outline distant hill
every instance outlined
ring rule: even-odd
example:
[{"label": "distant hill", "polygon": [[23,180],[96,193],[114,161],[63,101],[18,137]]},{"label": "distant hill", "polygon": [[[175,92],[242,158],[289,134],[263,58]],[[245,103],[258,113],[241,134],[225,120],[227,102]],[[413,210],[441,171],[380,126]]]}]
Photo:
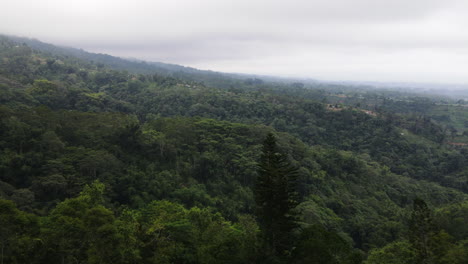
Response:
[{"label": "distant hill", "polygon": [[[55,55],[66,56],[71,56],[76,58],[93,62],[97,64],[103,64],[114,70],[126,71],[137,74],[155,74],[177,78],[181,78],[192,81],[203,83],[209,86],[214,86],[228,88],[231,84],[244,79],[257,77],[256,75],[224,73],[206,70],[199,70],[194,68],[173,64],[158,62],[150,62],[134,59],[126,59],[105,54],[100,54],[88,52],[82,49],[54,45],[42,42],[36,39],[6,35],[0,35],[20,44],[25,44],[33,49],[48,53]],[[263,76],[272,80],[278,80],[278,78]]]}]

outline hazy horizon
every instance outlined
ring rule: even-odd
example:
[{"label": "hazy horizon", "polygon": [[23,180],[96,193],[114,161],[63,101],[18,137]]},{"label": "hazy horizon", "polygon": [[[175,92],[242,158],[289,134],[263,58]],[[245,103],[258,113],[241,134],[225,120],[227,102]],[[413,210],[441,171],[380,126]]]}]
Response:
[{"label": "hazy horizon", "polygon": [[468,84],[468,33],[465,29],[468,25],[468,2],[460,0],[444,1],[437,0],[391,1],[377,0],[333,1],[317,0],[308,1],[296,0],[287,2],[266,0],[249,1],[243,0],[234,2],[205,0],[199,1],[177,0],[168,2],[139,0],[67,1],[52,0],[38,1],[19,0],[4,3],[4,11],[0,19],[0,33],[34,38],[47,43],[72,47],[121,57],[178,64],[195,68],[215,71],[337,81]]}]

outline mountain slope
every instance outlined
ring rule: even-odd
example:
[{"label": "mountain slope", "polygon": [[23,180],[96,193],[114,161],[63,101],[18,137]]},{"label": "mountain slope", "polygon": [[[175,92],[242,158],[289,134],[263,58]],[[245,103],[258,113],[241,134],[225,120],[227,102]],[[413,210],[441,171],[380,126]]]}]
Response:
[{"label": "mountain slope", "polygon": [[[434,123],[389,113],[376,113],[352,106],[334,106],[313,100],[318,92],[301,87],[251,80],[226,89],[209,87],[194,81],[198,73],[185,72],[193,78],[134,73],[115,70],[113,62],[138,69],[139,65],[109,58],[111,65],[99,65],[86,59],[86,56],[108,58],[75,50],[78,57],[49,45],[36,49],[2,37],[0,41],[0,195],[15,202],[20,209],[40,215],[53,215],[72,203],[88,201],[80,192],[84,186],[98,180],[105,185],[106,193],[100,203],[123,215],[127,207],[134,211],[135,219],[143,218],[153,200],[166,200],[188,207],[207,208],[240,225],[245,214],[252,215],[255,211],[253,187],[263,139],[268,132],[275,132],[281,149],[299,169],[297,192],[301,198],[298,208],[300,225],[304,227],[318,225],[340,234],[341,238],[363,251],[405,238],[413,197],[423,198],[436,209],[463,203],[466,199],[466,151],[445,147],[443,130]],[[174,223],[164,228],[155,224],[147,230],[160,228],[181,234],[186,223]],[[447,228],[454,237],[456,228],[448,224]],[[189,214],[181,208],[177,214]],[[414,133],[405,128],[415,127]],[[141,252],[152,252],[148,247]],[[141,240],[149,239],[142,234]]]}]

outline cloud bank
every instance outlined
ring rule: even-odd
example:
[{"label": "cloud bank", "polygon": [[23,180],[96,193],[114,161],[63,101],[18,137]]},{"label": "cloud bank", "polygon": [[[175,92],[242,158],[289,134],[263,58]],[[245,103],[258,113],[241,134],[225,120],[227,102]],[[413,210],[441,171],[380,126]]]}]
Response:
[{"label": "cloud bank", "polygon": [[174,63],[212,70],[315,78],[333,80],[404,81],[429,82],[468,83],[468,1],[464,0],[291,0],[239,0],[235,1],[211,0],[173,0],[169,1],[137,0],[17,0],[4,2],[0,18],[0,33],[12,34],[33,37],[52,43],[82,48],[90,51],[108,53],[113,55]]}]

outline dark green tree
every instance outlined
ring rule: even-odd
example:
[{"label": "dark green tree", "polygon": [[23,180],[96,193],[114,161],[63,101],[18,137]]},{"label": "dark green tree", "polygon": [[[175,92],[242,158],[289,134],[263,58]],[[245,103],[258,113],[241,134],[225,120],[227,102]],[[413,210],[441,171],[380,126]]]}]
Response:
[{"label": "dark green tree", "polygon": [[281,153],[277,145],[275,136],[269,133],[263,143],[263,149],[258,168],[258,175],[255,187],[255,196],[257,207],[257,214],[265,245],[265,253],[272,257],[277,257],[281,258],[287,256],[291,250],[292,236],[292,231],[296,227],[295,216],[292,211],[297,205],[297,194],[295,190],[295,184],[297,176],[297,170],[288,160],[285,154]]},{"label": "dark green tree", "polygon": [[298,236],[292,256],[292,260],[291,263],[300,264],[310,263],[331,264],[353,264],[362,262],[360,251],[355,250],[341,237],[337,233],[328,231],[320,225],[312,225],[301,230],[300,236]]},{"label": "dark green tree", "polygon": [[31,255],[35,253],[37,237],[38,226],[36,217],[18,210],[13,202],[8,200],[0,199],[0,264],[9,263],[36,263],[30,260]]},{"label": "dark green tree", "polygon": [[404,240],[405,241],[396,241],[388,244],[381,248],[377,248],[372,250],[368,253],[368,257],[364,264],[414,264],[416,260],[416,254],[411,245],[408,241]]},{"label": "dark green tree", "polygon": [[416,253],[416,259],[418,264],[426,264],[433,263],[433,255],[431,250],[431,246],[432,238],[434,235],[434,225],[432,221],[432,214],[425,201],[419,198],[415,198],[413,202],[413,210],[410,221],[409,226],[409,240],[412,246]]}]

